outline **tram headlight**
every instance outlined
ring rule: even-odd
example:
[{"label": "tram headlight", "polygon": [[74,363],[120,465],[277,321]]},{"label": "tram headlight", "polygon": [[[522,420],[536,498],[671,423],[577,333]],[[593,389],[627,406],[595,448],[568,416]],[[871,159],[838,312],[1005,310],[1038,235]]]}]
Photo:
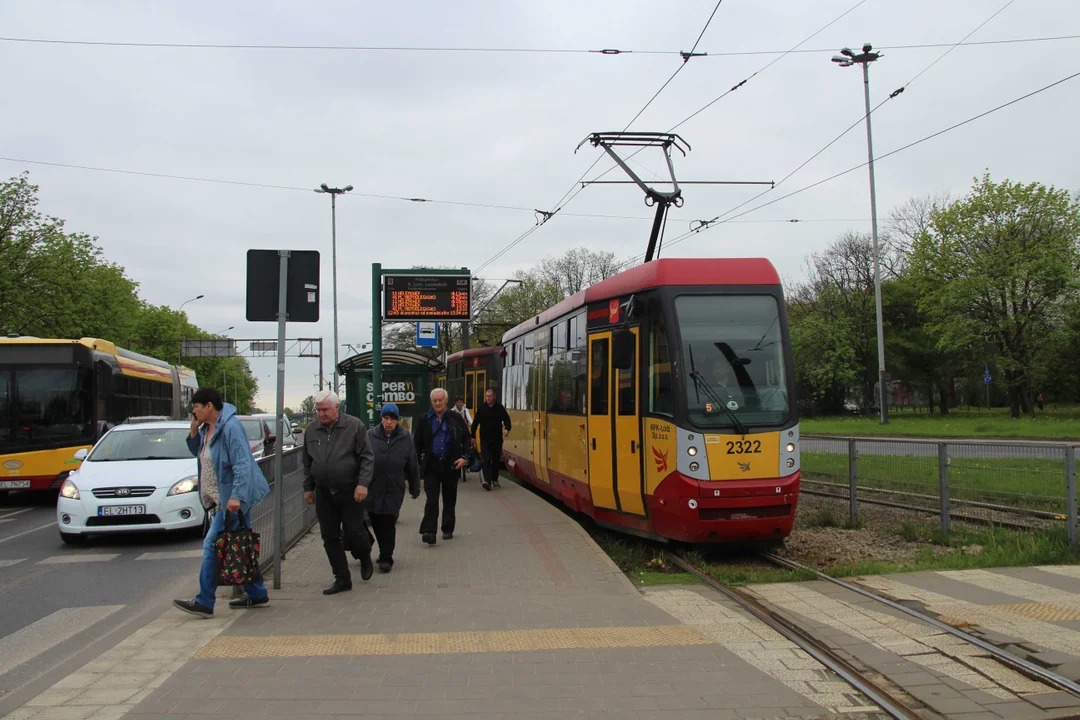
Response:
[{"label": "tram headlight", "polygon": [[688,447],[687,451],[690,456],[694,456],[696,455],[698,451],[696,447],[697,446],[691,446],[689,447]]},{"label": "tram headlight", "polygon": [[696,472],[698,471],[700,467],[699,462],[698,464],[696,461],[689,464],[689,468],[691,472]]},{"label": "tram headlight", "polygon": [[792,443],[788,443],[785,448],[788,453],[794,452],[796,446]]},{"label": "tram headlight", "polygon": [[793,468],[795,463],[795,462],[794,458],[788,458],[786,461],[786,466],[789,468]]},{"label": "tram headlight", "polygon": [[697,501],[695,499],[691,499],[688,501],[688,505],[690,509],[696,509],[698,505]]}]

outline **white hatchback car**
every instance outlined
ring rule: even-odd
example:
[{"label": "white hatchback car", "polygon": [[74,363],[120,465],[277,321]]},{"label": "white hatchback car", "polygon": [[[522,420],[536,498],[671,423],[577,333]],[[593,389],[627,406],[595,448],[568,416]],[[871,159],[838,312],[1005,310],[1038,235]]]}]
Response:
[{"label": "white hatchback car", "polygon": [[75,544],[84,541],[91,534],[171,530],[187,530],[199,536],[205,534],[208,517],[200,498],[196,461],[186,443],[190,426],[185,422],[168,421],[116,426],[103,436],[90,452],[79,450],[74,457],[83,464],[63,482],[57,504],[57,520],[61,538],[67,543]]}]

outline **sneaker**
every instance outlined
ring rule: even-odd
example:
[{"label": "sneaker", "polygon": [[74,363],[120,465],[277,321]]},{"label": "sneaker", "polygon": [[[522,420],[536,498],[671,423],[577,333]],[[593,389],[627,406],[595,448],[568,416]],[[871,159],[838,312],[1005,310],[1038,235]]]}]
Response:
[{"label": "sneaker", "polygon": [[192,600],[173,600],[174,606],[183,611],[200,618],[209,619],[213,617],[213,610]]},{"label": "sneaker", "polygon": [[380,561],[378,564],[379,570],[383,573],[389,573],[392,568],[392,563],[383,561]]},{"label": "sneaker", "polygon": [[486,481],[484,481],[483,483],[482,481],[482,486],[485,490],[490,491],[492,487],[490,483]]},{"label": "sneaker", "polygon": [[264,607],[269,607],[269,595],[260,599],[254,599],[247,597],[229,602],[229,607],[235,609],[244,609]]},{"label": "sneaker", "polygon": [[500,482],[497,479],[493,481],[493,486],[496,488],[500,488],[501,486]]},{"label": "sneaker", "polygon": [[436,538],[434,533],[424,533],[422,537],[423,542],[432,545],[436,544]]}]

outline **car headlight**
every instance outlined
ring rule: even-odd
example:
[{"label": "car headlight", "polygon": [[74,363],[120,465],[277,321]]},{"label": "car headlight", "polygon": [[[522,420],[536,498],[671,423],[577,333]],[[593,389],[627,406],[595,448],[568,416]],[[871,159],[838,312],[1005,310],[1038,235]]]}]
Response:
[{"label": "car headlight", "polygon": [[76,500],[80,500],[80,494],[78,488],[70,478],[65,480],[60,489],[60,495],[65,498]]},{"label": "car headlight", "polygon": [[167,493],[167,496],[173,496],[197,491],[199,487],[198,477],[193,475],[182,479],[174,484]]}]

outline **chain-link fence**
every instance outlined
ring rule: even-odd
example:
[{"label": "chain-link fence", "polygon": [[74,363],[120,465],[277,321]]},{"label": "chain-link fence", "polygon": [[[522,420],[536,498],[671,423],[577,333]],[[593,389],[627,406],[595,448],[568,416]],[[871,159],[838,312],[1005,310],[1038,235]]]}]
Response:
[{"label": "chain-link fence", "polygon": [[272,454],[257,461],[270,486],[270,493],[252,508],[252,529],[261,534],[261,566],[264,572],[273,565],[277,553],[275,517],[279,488],[284,492],[283,546],[286,551],[300,539],[316,522],[314,505],[305,504],[303,497],[303,473],[301,448],[293,448],[283,452],[283,483],[278,484],[275,472],[275,459]]},{"label": "chain-link fence", "polygon": [[858,523],[860,503],[891,509],[899,516],[913,513],[938,515],[941,530],[947,534],[953,521],[1034,530],[1066,524],[1071,547],[1077,550],[1076,448],[1068,444],[1044,443],[955,441],[942,442],[804,435],[802,439],[802,492],[846,502],[851,525]]}]

